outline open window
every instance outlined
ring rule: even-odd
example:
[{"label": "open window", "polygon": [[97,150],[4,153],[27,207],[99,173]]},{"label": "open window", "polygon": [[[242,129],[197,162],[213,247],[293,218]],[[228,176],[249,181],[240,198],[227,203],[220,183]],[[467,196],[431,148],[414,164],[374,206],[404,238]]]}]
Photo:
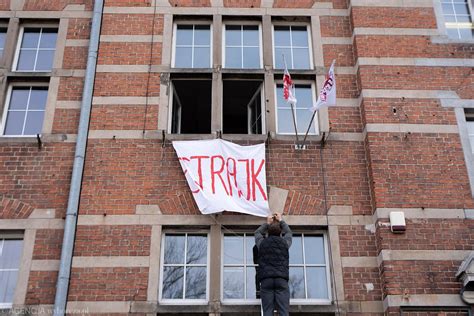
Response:
[{"label": "open window", "polygon": [[263,80],[233,80],[229,79],[223,81],[223,132],[227,134],[262,134],[263,128],[263,110],[262,106],[263,90]]},{"label": "open window", "polygon": [[171,120],[170,125],[171,129],[170,133],[183,134],[202,134],[211,133],[211,109],[212,81],[208,78],[179,78],[171,80],[171,88],[172,92],[171,97]]}]

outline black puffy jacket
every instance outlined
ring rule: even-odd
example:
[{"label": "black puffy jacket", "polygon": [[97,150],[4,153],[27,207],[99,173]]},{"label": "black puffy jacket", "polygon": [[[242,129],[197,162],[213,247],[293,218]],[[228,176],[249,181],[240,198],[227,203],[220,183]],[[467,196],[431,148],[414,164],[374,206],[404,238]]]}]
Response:
[{"label": "black puffy jacket", "polygon": [[269,236],[262,241],[258,250],[258,261],[259,265],[258,274],[258,278],[260,282],[267,278],[282,278],[288,280],[289,278],[289,257],[288,244],[282,237],[276,236]]}]

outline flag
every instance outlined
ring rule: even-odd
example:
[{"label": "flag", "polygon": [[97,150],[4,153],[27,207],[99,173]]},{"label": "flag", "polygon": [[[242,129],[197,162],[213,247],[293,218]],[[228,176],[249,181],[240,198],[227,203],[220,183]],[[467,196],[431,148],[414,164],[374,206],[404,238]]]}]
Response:
[{"label": "flag", "polygon": [[289,103],[296,104],[297,100],[294,94],[294,84],[289,73],[285,62],[285,69],[283,79],[283,95],[285,100]]},{"label": "flag", "polygon": [[310,109],[314,112],[319,110],[324,107],[336,105],[336,81],[334,72],[334,68],[335,60],[334,60],[331,65],[323,85],[320,92],[318,99],[315,105]]}]

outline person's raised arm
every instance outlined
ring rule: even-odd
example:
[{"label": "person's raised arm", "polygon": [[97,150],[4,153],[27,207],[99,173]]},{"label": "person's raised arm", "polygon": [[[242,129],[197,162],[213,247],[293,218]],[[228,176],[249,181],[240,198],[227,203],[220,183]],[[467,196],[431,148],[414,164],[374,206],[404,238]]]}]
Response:
[{"label": "person's raised arm", "polygon": [[267,217],[267,222],[261,225],[255,232],[255,243],[259,249],[261,243],[263,240],[268,230],[269,225],[273,219],[273,217],[269,216],[271,217]]},{"label": "person's raised arm", "polygon": [[282,215],[279,213],[276,214],[276,219],[280,222],[280,226],[282,230],[282,235],[285,240],[287,243],[288,248],[290,248],[292,243],[292,232],[288,224],[282,219]]}]

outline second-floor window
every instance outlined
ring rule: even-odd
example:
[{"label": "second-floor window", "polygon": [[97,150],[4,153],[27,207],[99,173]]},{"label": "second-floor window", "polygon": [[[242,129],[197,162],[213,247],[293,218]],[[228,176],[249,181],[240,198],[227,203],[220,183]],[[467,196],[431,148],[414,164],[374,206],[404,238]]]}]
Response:
[{"label": "second-floor window", "polygon": [[224,56],[225,62],[225,68],[248,69],[254,69],[261,68],[262,66],[261,58],[260,29],[258,25],[225,25],[225,36],[224,40],[225,52]]},{"label": "second-floor window", "polygon": [[471,0],[441,0],[441,2],[445,23],[446,29],[449,37],[457,39],[468,40],[474,39],[474,29],[472,17],[472,5]]},{"label": "second-floor window", "polygon": [[176,68],[211,68],[211,62],[212,58],[211,49],[211,29],[210,25],[202,25],[198,24],[194,25],[182,24],[177,24],[175,29],[174,66]]},{"label": "second-floor window", "polygon": [[283,55],[285,58],[288,69],[312,69],[311,58],[309,33],[306,25],[298,26],[274,25],[273,35],[274,37],[274,65],[276,69],[284,69],[284,62]]},{"label": "second-floor window", "polygon": [[17,50],[17,53],[14,65],[14,70],[19,71],[44,72],[48,72],[52,70],[57,36],[57,28],[35,28],[23,27]]},{"label": "second-floor window", "polygon": [[7,30],[6,28],[1,28],[0,26],[0,59],[3,55],[3,52],[5,47],[5,43]]}]

